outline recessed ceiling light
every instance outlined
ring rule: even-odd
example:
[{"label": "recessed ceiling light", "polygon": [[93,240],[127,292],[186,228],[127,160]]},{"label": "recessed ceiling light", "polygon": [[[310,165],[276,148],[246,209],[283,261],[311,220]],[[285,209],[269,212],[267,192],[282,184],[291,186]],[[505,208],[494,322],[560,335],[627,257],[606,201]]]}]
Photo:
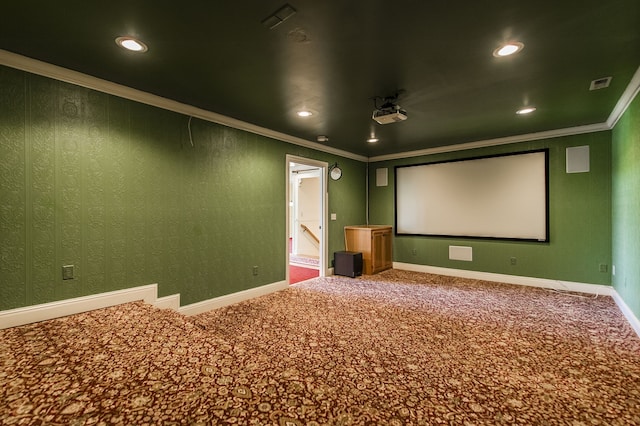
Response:
[{"label": "recessed ceiling light", "polygon": [[535,111],[536,111],[536,107],[525,107],[516,111],[516,114],[523,115],[529,114]]},{"label": "recessed ceiling light", "polygon": [[524,44],[520,42],[509,42],[499,47],[493,51],[493,57],[502,57],[512,55],[520,51],[524,48]]},{"label": "recessed ceiling light", "polygon": [[370,137],[372,138],[368,138],[367,141],[369,143],[374,143],[379,141],[379,139],[375,137]]},{"label": "recessed ceiling light", "polygon": [[115,39],[116,44],[121,47],[128,50],[141,53],[146,52],[148,48],[145,43],[139,40],[132,37],[125,36],[119,37]]},{"label": "recessed ceiling light", "polygon": [[298,111],[297,114],[300,117],[309,117],[313,115],[314,114],[310,111],[306,110],[300,110],[302,111]]}]

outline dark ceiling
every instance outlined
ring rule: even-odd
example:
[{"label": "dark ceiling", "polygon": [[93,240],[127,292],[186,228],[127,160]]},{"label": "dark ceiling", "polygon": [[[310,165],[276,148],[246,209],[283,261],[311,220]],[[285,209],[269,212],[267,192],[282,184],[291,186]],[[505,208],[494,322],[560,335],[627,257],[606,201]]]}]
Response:
[{"label": "dark ceiling", "polygon": [[[24,1],[3,4],[0,48],[311,141],[321,134],[330,137],[325,145],[368,157],[605,122],[640,64],[640,0],[529,1],[409,1],[289,0],[297,13],[271,30],[261,22],[285,4],[283,0],[131,1]],[[375,96],[384,97],[399,93],[398,103],[410,117],[403,122],[380,126],[371,119]],[[137,36],[150,47],[143,55],[119,49],[113,39],[125,35]],[[513,57],[497,58],[491,54],[500,43],[519,39],[526,47]],[[589,92],[590,81],[608,76],[614,77],[609,88]],[[522,105],[536,105],[537,111],[525,117],[514,114]],[[315,114],[302,120],[294,113],[304,107]],[[372,133],[380,139],[376,144],[365,142]]]}]

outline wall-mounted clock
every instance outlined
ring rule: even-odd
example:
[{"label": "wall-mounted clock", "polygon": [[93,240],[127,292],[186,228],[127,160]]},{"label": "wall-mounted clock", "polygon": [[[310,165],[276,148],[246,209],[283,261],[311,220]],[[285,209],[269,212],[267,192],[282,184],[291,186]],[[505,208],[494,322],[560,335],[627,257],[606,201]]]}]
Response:
[{"label": "wall-mounted clock", "polygon": [[330,175],[331,179],[335,180],[339,180],[342,176],[342,170],[336,165],[330,169]]}]

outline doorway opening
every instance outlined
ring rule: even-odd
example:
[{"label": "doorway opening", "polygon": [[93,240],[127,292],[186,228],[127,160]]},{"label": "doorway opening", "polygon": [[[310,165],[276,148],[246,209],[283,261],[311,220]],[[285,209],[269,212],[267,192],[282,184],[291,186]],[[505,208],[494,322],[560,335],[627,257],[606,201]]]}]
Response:
[{"label": "doorway opening", "polygon": [[287,283],[292,284],[320,276],[325,276],[326,266],[325,244],[326,240],[326,177],[327,163],[287,155],[287,255]]}]

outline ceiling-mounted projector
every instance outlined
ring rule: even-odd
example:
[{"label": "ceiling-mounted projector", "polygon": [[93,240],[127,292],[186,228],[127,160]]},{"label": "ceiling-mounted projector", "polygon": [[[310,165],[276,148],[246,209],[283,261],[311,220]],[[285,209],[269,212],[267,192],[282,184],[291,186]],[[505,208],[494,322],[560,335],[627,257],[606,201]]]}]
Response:
[{"label": "ceiling-mounted projector", "polygon": [[379,108],[374,110],[372,117],[377,123],[382,124],[388,124],[403,121],[407,119],[407,115],[406,111],[402,110],[398,105],[390,104],[386,104]]}]

